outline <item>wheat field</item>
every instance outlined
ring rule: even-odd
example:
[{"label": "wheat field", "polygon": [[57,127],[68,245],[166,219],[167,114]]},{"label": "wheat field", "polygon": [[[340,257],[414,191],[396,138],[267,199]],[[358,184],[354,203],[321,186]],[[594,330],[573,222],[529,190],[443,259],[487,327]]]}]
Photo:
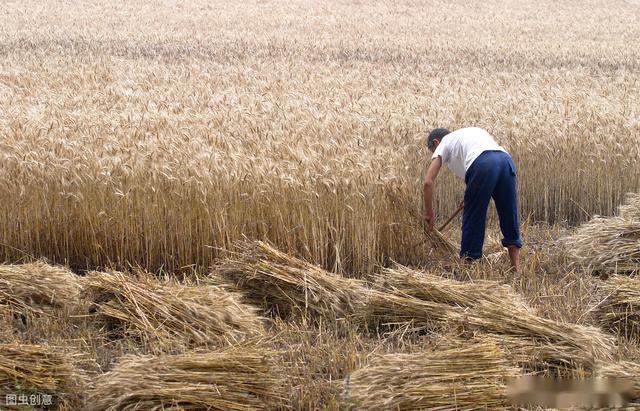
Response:
[{"label": "wheat field", "polygon": [[[403,0],[395,2],[352,0],[309,1],[253,0],[243,2],[192,0],[136,0],[125,2],[27,0],[0,4],[0,260],[13,263],[43,259],[78,272],[139,269],[164,276],[199,278],[233,253],[238,241],[263,240],[290,256],[352,281],[374,282],[381,269],[395,263],[438,270],[447,277],[463,271],[470,280],[493,280],[511,285],[541,316],[556,321],[595,325],[591,309],[599,288],[595,278],[570,265],[558,239],[595,215],[611,216],[628,193],[640,191],[640,7],[635,1],[557,0]],[[525,244],[522,277],[507,275],[505,259],[468,269],[433,255],[423,240],[421,213],[422,180],[430,157],[424,141],[431,128],[485,127],[512,155],[518,167],[519,203]],[[312,326],[304,322],[272,324],[279,345],[287,347],[285,374],[293,375],[285,398],[263,390],[261,396],[297,408],[341,407],[334,379],[369,361],[371,352],[413,352],[424,347],[421,336],[409,342],[394,332],[378,343],[379,333],[333,323]],[[127,339],[113,344],[102,334],[85,329],[63,330],[49,339],[37,321],[32,330],[20,331],[27,341],[77,345],[98,363],[101,371],[111,371],[114,360],[128,353],[144,356],[158,351]],[[437,180],[435,204],[438,221],[445,221],[463,197],[464,184],[445,171]],[[633,361],[639,353],[626,340],[619,345],[620,356]],[[488,249],[499,239],[492,213]],[[447,237],[459,243],[458,219]]]},{"label": "wheat field", "polygon": [[[510,1],[477,2],[457,1],[400,2],[390,5],[383,2],[248,2],[239,7],[231,2],[187,1],[109,3],[23,2],[5,7],[2,16],[0,99],[1,253],[10,260],[26,255],[45,256],[77,267],[138,264],[150,269],[207,266],[240,235],[268,240],[324,266],[364,274],[386,258],[408,263],[421,258],[405,248],[416,239],[416,225],[403,204],[411,204],[419,213],[421,182],[428,159],[423,137],[432,127],[484,126],[511,152],[520,170],[520,209],[524,218],[552,223],[578,223],[595,213],[610,214],[626,192],[638,189],[640,138],[638,67],[638,8],[625,2],[569,1]],[[437,194],[437,214],[444,219],[462,196],[463,185],[444,175]],[[401,207],[393,199],[399,196],[404,200]]]}]

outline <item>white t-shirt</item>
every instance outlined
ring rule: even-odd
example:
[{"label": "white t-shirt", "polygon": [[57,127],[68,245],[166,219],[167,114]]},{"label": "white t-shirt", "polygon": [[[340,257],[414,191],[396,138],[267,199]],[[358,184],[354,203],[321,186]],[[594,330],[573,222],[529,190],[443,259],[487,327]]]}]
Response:
[{"label": "white t-shirt", "polygon": [[497,150],[507,152],[504,148],[497,144],[491,135],[483,129],[474,127],[460,129],[450,133],[443,137],[442,140],[434,152],[432,158],[432,160],[440,156],[449,169],[462,179],[465,179],[465,174],[475,159],[481,154],[486,151]]}]

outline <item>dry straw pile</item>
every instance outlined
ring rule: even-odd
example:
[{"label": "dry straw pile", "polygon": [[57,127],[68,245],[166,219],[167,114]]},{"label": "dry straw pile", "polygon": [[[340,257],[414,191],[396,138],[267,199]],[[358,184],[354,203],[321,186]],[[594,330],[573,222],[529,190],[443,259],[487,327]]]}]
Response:
[{"label": "dry straw pile", "polygon": [[505,379],[520,375],[520,369],[511,366],[498,346],[489,342],[473,341],[463,345],[455,344],[451,348],[429,352],[402,354],[388,354],[372,358],[369,365],[352,373],[345,383],[345,396],[357,409],[369,410],[449,409],[471,409],[484,408],[491,409],[507,406]]},{"label": "dry straw pile", "polygon": [[76,356],[65,352],[61,349],[45,345],[35,345],[12,343],[10,344],[0,344],[0,392],[2,396],[2,404],[7,406],[5,394],[27,395],[35,393],[49,396],[54,409],[63,409],[74,410],[81,409],[86,388],[87,378],[80,368],[76,366]]},{"label": "dry straw pile", "polygon": [[604,326],[626,336],[637,336],[640,331],[640,278],[623,276],[614,276],[601,284],[600,287],[604,297],[597,307],[596,312],[599,319]]},{"label": "dry straw pile", "polygon": [[205,284],[195,285],[182,284],[172,280],[159,280],[149,273],[126,274],[119,272],[92,272],[82,281],[87,298],[93,302],[92,309],[110,331],[144,340],[172,344],[203,345],[221,343],[235,343],[246,337],[261,334],[262,325],[255,308],[240,302],[238,296],[219,287]]},{"label": "dry straw pile", "polygon": [[[528,337],[482,332],[477,332],[472,334],[485,341],[489,341],[499,346],[511,362],[520,366],[529,371],[554,377],[567,378],[578,378],[593,374],[595,361],[593,355],[585,354],[584,349],[577,349],[571,342],[563,341],[555,341],[551,342],[542,338]],[[604,357],[608,359],[612,355],[608,352]]]},{"label": "dry straw pile", "polygon": [[195,352],[179,355],[145,356],[125,356],[113,370],[97,378],[88,398],[88,402],[94,411],[155,410],[171,409],[192,410],[234,410],[243,411],[267,409],[273,408],[285,400],[279,394],[281,381],[279,376],[272,372],[271,352],[257,347],[239,345],[222,351],[206,352]]},{"label": "dry straw pile", "polygon": [[368,308],[369,316],[385,323],[400,323],[412,320],[416,325],[436,328],[454,325],[468,331],[478,331],[505,336],[519,344],[525,352],[539,354],[529,358],[528,363],[538,368],[554,363],[558,367],[592,367],[596,360],[610,358],[614,348],[612,339],[597,328],[573,324],[562,323],[538,316],[527,305],[510,287],[487,281],[464,283],[427,273],[402,267],[383,271],[380,281],[372,292]]},{"label": "dry straw pile", "polygon": [[248,301],[256,305],[261,305],[284,316],[294,313],[306,316],[331,318],[333,319],[353,317],[362,313],[366,300],[366,290],[363,281],[345,278],[328,272],[317,266],[286,254],[265,242],[237,243],[238,254],[228,259],[216,268],[217,273],[234,283],[243,293]]},{"label": "dry straw pile", "polygon": [[16,265],[0,265],[0,305],[10,311],[24,315],[35,314],[42,316],[51,314],[53,310],[68,311],[74,309],[79,300],[80,288],[77,275],[63,268],[48,265],[42,262],[26,264]]},{"label": "dry straw pile", "polygon": [[615,378],[620,379],[623,384],[630,384],[631,391],[633,399],[640,399],[640,364],[632,361],[621,361],[617,362],[611,362],[598,364],[597,376],[605,378]]},{"label": "dry straw pile", "polygon": [[402,193],[390,191],[388,195],[393,205],[396,208],[398,215],[407,214],[415,227],[421,227],[425,239],[412,245],[410,248],[415,249],[419,246],[428,250],[432,253],[434,252],[449,257],[453,256],[457,254],[457,246],[437,228],[428,229],[425,224],[424,218],[416,208],[413,201],[409,201],[408,197]]},{"label": "dry straw pile", "polygon": [[617,215],[613,217],[596,217],[584,224],[572,235],[564,240],[569,254],[574,263],[593,270],[602,274],[608,274],[621,273],[628,274],[640,272],[640,194],[628,194],[624,204],[619,207]]},{"label": "dry straw pile", "polygon": [[496,304],[505,309],[510,308],[514,309],[529,310],[517,294],[511,292],[509,286],[501,286],[491,281],[482,281],[470,283],[460,282],[429,273],[414,270],[406,267],[399,266],[394,269],[386,269],[382,271],[374,289],[370,293],[370,299],[367,307],[369,316],[384,323],[403,323],[411,320],[418,325],[438,328],[445,324],[457,309],[473,308],[482,303],[487,304]]}]

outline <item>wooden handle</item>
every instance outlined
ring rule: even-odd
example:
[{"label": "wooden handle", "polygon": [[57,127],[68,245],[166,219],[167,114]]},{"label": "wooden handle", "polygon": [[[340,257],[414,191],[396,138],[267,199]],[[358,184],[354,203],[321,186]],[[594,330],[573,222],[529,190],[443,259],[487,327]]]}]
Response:
[{"label": "wooden handle", "polygon": [[463,210],[464,206],[465,205],[461,205],[451,216],[438,230],[438,231],[442,232],[457,215]]}]

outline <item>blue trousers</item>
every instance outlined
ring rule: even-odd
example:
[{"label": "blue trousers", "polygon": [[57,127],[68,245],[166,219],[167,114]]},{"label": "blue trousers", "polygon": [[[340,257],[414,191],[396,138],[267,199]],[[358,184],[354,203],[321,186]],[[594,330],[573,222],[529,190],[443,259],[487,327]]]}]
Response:
[{"label": "blue trousers", "polygon": [[516,192],[516,167],[510,155],[501,151],[485,151],[475,159],[465,175],[466,190],[464,196],[464,208],[462,221],[461,258],[477,259],[481,257],[485,235],[486,218],[489,202],[493,198],[499,218],[500,226],[503,237],[502,245],[506,247],[514,245],[520,248],[523,244],[520,236]]}]

